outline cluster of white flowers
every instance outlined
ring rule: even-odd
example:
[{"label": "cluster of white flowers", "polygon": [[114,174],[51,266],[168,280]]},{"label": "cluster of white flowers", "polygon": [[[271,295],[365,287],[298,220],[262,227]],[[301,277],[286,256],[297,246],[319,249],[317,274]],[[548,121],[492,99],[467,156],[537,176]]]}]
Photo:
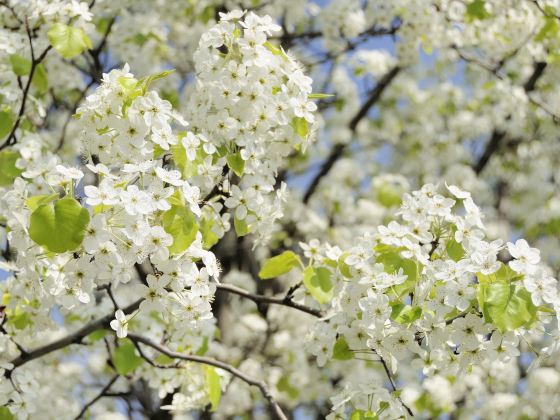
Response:
[{"label": "cluster of white flowers", "polygon": [[[85,320],[95,316],[96,298],[105,300],[103,307],[112,306],[105,290],[112,291],[121,305],[130,303],[133,298],[142,299],[138,310],[128,315],[118,308],[111,326],[122,339],[130,331],[150,328],[156,336],[165,333],[173,347],[197,349],[214,333],[214,320],[211,309],[215,286],[209,277],[218,278],[219,270],[215,255],[203,247],[202,235],[198,228],[201,212],[198,202],[200,191],[183,179],[179,171],[166,169],[165,157],[155,158],[154,148],[167,149],[178,141],[169,123],[172,118],[186,125],[155,92],[140,92],[133,87],[139,82],[125,68],[105,74],[101,85],[78,111],[84,127],[83,136],[89,162],[87,168],[96,182],[83,187],[84,171],[61,165],[55,155],[45,154],[35,136],[24,138],[16,147],[20,154],[18,165],[26,168],[2,202],[2,214],[10,230],[7,239],[17,254],[14,262],[17,272],[3,284],[5,309],[10,320],[8,331],[36,329],[44,334],[61,328],[49,317],[50,308],[56,304],[66,316],[80,313],[79,318]],[[73,237],[72,226],[57,225],[57,220],[73,223],[56,207],[63,202],[71,202],[87,215],[81,241],[66,252],[46,239],[37,244],[37,236],[30,237],[35,210],[54,208],[54,227],[60,230],[49,233],[58,241],[66,240],[59,231]],[[34,392],[19,394],[19,390],[9,387],[2,390],[2,400],[33,399]],[[8,362],[21,352],[8,342],[2,357],[2,371],[12,368]],[[135,270],[143,264],[151,269],[143,284],[130,283]],[[171,380],[160,371],[144,373],[154,387]],[[158,314],[159,328],[154,329],[152,314]],[[180,387],[182,379],[179,374],[170,382]],[[23,388],[19,376],[15,376],[16,386]],[[46,228],[46,219],[36,229]],[[83,209],[74,195],[88,207]],[[85,196],[79,197],[81,189]]]},{"label": "cluster of white flowers", "polygon": [[[558,62],[560,3],[556,0],[387,1],[209,0],[119,0],[0,0],[0,418],[61,418],[86,408],[92,418],[123,417],[121,399],[127,400],[131,416],[152,416],[159,408],[180,415],[205,409],[217,417],[260,416],[265,398],[272,397],[288,410],[308,405],[320,416],[331,407],[330,418],[382,418],[417,417],[560,418],[558,284],[550,267],[559,268],[560,192],[558,185]],[[169,358],[137,339],[142,337],[183,356],[205,355],[233,366],[270,389],[260,397],[256,388],[224,370]],[[286,250],[274,280],[256,280],[263,257]],[[315,172],[322,176],[310,195],[289,194],[280,177],[297,189]],[[115,398],[98,398],[106,383]],[[444,180],[459,187],[423,186]],[[335,95],[312,94],[312,76],[318,91]],[[307,265],[296,255],[300,243]]]},{"label": "cluster of white flowers", "polygon": [[[343,251],[335,246],[321,245],[317,242],[302,245],[316,270],[330,270],[334,289],[328,309],[327,322],[319,322],[308,338],[308,350],[316,356],[319,366],[331,359],[341,359],[341,348],[350,353],[371,354],[373,360],[380,359],[395,373],[405,361],[421,368],[423,375],[457,376],[486,360],[506,362],[519,354],[519,342],[530,338],[529,328],[541,329],[560,313],[558,305],[558,282],[552,276],[549,268],[541,264],[539,252],[522,239],[506,245],[512,258],[506,266],[499,258],[505,247],[501,240],[486,241],[482,215],[469,194],[455,186],[448,186],[452,198],[439,193],[434,185],[428,184],[419,191],[404,195],[400,213],[403,223],[395,221],[379,227],[376,234],[364,236],[351,250]],[[353,391],[347,391],[348,401],[353,400],[355,409],[365,409],[359,405],[366,394],[376,399],[377,393],[360,387]],[[404,409],[394,397],[385,402],[400,408],[402,414]],[[342,413],[345,409],[344,404],[335,404],[334,413]],[[549,349],[558,347],[558,343],[553,341]],[[394,414],[383,414],[388,419]]]},{"label": "cluster of white flowers", "polygon": [[[227,163],[232,171],[241,178],[238,183],[223,188],[231,194],[224,204],[235,211],[236,223],[246,225],[246,229],[266,239],[272,230],[274,221],[282,216],[282,203],[285,198],[284,188],[274,194],[276,175],[287,156],[297,148],[305,148],[315,120],[313,113],[317,108],[310,98],[312,80],[303,73],[303,68],[289,55],[266,40],[268,36],[281,30],[269,16],[260,17],[253,13],[232,12],[222,16],[222,20],[201,37],[199,48],[195,54],[197,77],[195,88],[189,95],[188,115],[194,134],[183,141],[187,152],[187,158],[203,168],[204,174],[199,170],[198,175],[211,174],[211,185],[221,176],[223,166]],[[199,154],[188,151],[198,147]]]}]

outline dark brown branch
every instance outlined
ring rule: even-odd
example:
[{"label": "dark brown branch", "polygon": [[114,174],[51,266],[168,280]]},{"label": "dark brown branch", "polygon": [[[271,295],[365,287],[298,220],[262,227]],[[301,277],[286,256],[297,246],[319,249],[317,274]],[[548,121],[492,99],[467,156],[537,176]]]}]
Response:
[{"label": "dark brown branch", "polygon": [[[6,375],[10,375],[13,370],[22,365],[33,360],[44,356],[52,352],[63,348],[73,344],[80,344],[86,336],[99,329],[107,328],[114,317],[113,312],[95,321],[91,322],[75,332],[51,343],[29,351],[19,356],[11,361],[14,366],[12,370],[6,371]],[[124,308],[123,311],[126,315],[138,309],[143,299],[140,299]]]},{"label": "dark brown branch", "polygon": [[290,307],[309,314],[319,318],[323,317],[324,315],[320,310],[314,309],[304,305],[297,303],[293,301],[291,295],[287,295],[284,297],[272,297],[261,295],[251,293],[245,290],[232,285],[221,283],[223,284],[217,284],[217,290],[224,291],[249,299],[258,304],[272,304]]},{"label": "dark brown branch", "polygon": [[537,82],[543,74],[547,66],[547,62],[536,62],[534,68],[533,72],[529,78],[525,83],[523,87],[526,93],[528,93],[534,90]]},{"label": "dark brown branch", "polygon": [[[390,371],[386,362],[383,357],[382,357],[378,354],[381,363],[387,376],[393,392],[397,391],[397,388]],[[415,416],[414,415],[411,409],[404,402],[399,395],[398,397],[397,397],[402,405],[411,417]]]},{"label": "dark brown branch", "polygon": [[[492,156],[496,153],[506,134],[505,132],[495,129],[492,133],[483,153],[473,166],[473,169],[476,174],[480,174],[487,164]],[[541,77],[542,77],[547,66],[547,62],[536,62],[532,73],[523,86],[524,90],[528,94],[536,88],[536,84]]]},{"label": "dark brown branch", "polygon": [[75,420],[77,420],[83,417],[88,409],[89,408],[105,395],[106,393],[116,381],[118,379],[119,375],[115,375],[101,390],[97,396],[95,397],[84,406],[80,412],[75,418]]},{"label": "dark brown branch", "polygon": [[281,408],[274,398],[265,382],[254,379],[248,376],[236,368],[224,362],[210,358],[202,356],[184,354],[172,351],[165,347],[148,338],[133,334],[128,334],[128,338],[135,342],[144,344],[171,358],[209,365],[226,371],[245,382],[249,385],[257,387],[268,402],[273,411],[277,417],[282,420],[287,420],[286,416]]},{"label": "dark brown branch", "polygon": [[492,155],[497,151],[498,147],[502,140],[505,136],[505,132],[497,130],[494,130],[489,140],[483,153],[478,160],[473,166],[473,170],[474,170],[476,174],[480,174],[485,167],[488,163]]},{"label": "dark brown branch", "polygon": [[[377,84],[375,88],[354,117],[353,117],[348,126],[351,131],[355,133],[357,127],[361,120],[366,117],[369,111],[379,100],[384,92],[401,70],[401,68],[396,66],[382,77]],[[310,184],[304,195],[303,202],[307,203],[317,188],[322,178],[326,176],[338,160],[342,157],[347,145],[343,144],[337,144],[331,151],[331,152]]]},{"label": "dark brown branch", "polygon": [[26,17],[25,26],[31,53],[31,59],[32,57],[30,72],[23,93],[22,101],[20,107],[17,118],[5,142],[0,146],[0,150],[13,145],[17,142],[15,134],[23,118],[25,111],[27,100],[35,71],[37,67],[44,59],[52,46],[48,46],[39,57],[36,58],[33,46],[32,35]]}]

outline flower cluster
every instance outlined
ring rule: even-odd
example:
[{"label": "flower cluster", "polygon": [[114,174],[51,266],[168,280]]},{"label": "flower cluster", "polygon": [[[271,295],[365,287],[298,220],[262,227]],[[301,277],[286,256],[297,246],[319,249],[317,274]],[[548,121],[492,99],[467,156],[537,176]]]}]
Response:
[{"label": "flower cluster", "polygon": [[282,204],[285,194],[283,189],[274,194],[276,175],[285,159],[295,149],[305,147],[315,120],[313,113],[317,108],[310,98],[312,80],[304,74],[300,65],[280,48],[267,41],[268,36],[280,30],[270,17],[260,17],[253,13],[232,12],[222,16],[222,20],[201,37],[199,47],[194,56],[196,64],[197,78],[195,87],[189,96],[188,115],[194,134],[182,141],[187,151],[199,147],[199,153],[187,153],[188,160],[204,167],[205,173],[220,177],[225,162],[241,180],[225,188],[231,194],[224,204],[235,211],[235,219],[238,232],[248,230],[266,239],[272,230],[274,221],[282,216]]},{"label": "flower cluster", "polygon": [[[183,178],[179,171],[168,168],[165,156],[156,157],[159,150],[167,150],[178,141],[170,124],[172,120],[187,125],[155,92],[147,90],[146,80],[135,80],[126,68],[105,74],[100,86],[77,112],[83,123],[83,137],[86,160],[87,178],[82,170],[60,164],[56,155],[45,155],[38,140],[32,136],[21,141],[17,148],[20,154],[18,165],[26,168],[3,200],[2,216],[7,220],[10,231],[7,237],[16,254],[13,263],[17,273],[3,285],[5,310],[9,321],[7,328],[12,335],[37,327],[43,334],[61,329],[48,315],[52,306],[59,307],[63,315],[84,321],[96,316],[97,299],[104,299],[103,307],[129,304],[137,298],[137,309],[127,315],[119,308],[111,325],[121,339],[126,337],[129,330],[138,331],[149,328],[156,337],[165,334],[172,346],[197,350],[214,332],[214,320],[211,309],[216,285],[209,280],[219,276],[219,268],[214,254],[204,248],[202,234],[199,229],[201,210],[199,206],[200,190]],[[19,388],[2,388],[1,399],[7,401],[30,400],[34,393],[19,394]],[[14,368],[8,363],[22,351],[9,344],[2,354],[2,371]],[[171,380],[159,371],[143,373],[154,387]],[[150,274],[140,277],[142,285],[131,281],[137,272],[147,268]],[[23,387],[19,371],[14,377],[16,387]],[[182,378],[178,376],[171,382],[180,387]]]},{"label": "flower cluster", "polygon": [[[330,299],[321,300],[313,283],[305,283],[310,294],[306,299],[328,304],[327,322],[319,322],[308,338],[308,350],[316,356],[319,366],[330,360],[352,359],[355,354],[370,354],[373,360],[380,360],[393,373],[398,372],[402,362],[416,366],[428,377],[435,375],[457,377],[485,360],[506,362],[519,355],[519,340],[530,341],[532,329],[541,329],[560,313],[558,305],[558,281],[552,277],[550,269],[540,263],[539,251],[529,247],[524,239],[506,245],[512,259],[505,265],[502,253],[506,248],[501,240],[487,241],[481,213],[469,194],[453,185],[448,187],[451,197],[440,194],[435,186],[428,184],[418,191],[404,195],[399,214],[403,222],[392,221],[386,226],[380,226],[375,234],[366,235],[353,247],[345,251],[337,247],[317,243],[301,244],[313,270],[324,273],[326,278],[321,285],[323,291],[330,289]],[[379,400],[379,392],[383,392],[382,402],[392,408],[383,416],[394,419],[394,406],[404,415],[404,405],[384,390],[369,384],[372,389],[359,387],[346,390],[344,403],[351,402],[356,410],[369,410],[362,403]],[[337,403],[334,407],[335,413],[343,413],[346,405]],[[555,340],[547,350],[559,347]]]}]

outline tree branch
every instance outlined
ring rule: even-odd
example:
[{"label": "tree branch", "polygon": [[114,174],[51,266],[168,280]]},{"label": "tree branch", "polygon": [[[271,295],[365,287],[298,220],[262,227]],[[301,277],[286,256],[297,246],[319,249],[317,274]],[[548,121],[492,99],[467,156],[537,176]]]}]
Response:
[{"label": "tree branch", "polygon": [[[52,352],[63,348],[72,344],[80,344],[86,336],[99,329],[107,328],[114,317],[113,312],[95,321],[91,322],[75,332],[51,343],[35,349],[27,351],[11,361],[13,368],[4,374],[8,376],[18,367],[28,362],[46,355]],[[128,314],[138,309],[143,299],[139,299],[123,309],[124,314]]]},{"label": "tree branch", "polygon": [[[357,113],[349,123],[348,127],[354,134],[360,121],[367,115],[369,111],[378,101],[381,97],[383,93],[400,71],[402,67],[396,66],[382,77],[377,84],[375,88]],[[322,178],[326,176],[334,165],[342,156],[347,146],[346,144],[337,144],[333,149],[322,165],[321,168],[312,181],[304,195],[303,201],[306,205],[317,188]]]},{"label": "tree branch", "polygon": [[245,290],[232,285],[222,283],[216,285],[218,290],[225,291],[249,299],[258,304],[260,303],[267,304],[275,304],[290,307],[309,314],[319,318],[323,317],[324,315],[320,310],[314,309],[304,305],[294,302],[291,296],[287,295],[284,297],[272,297],[261,295],[251,293]]},{"label": "tree branch", "polygon": [[148,338],[133,334],[128,334],[128,338],[135,342],[141,343],[171,358],[194,362],[216,367],[226,371],[230,373],[234,376],[240,379],[249,385],[257,387],[265,398],[267,399],[276,416],[282,420],[288,420],[281,408],[272,395],[267,385],[262,381],[251,378],[236,368],[226,363],[210,358],[202,356],[184,354],[172,351],[165,347]]},{"label": "tree branch", "polygon": [[119,375],[117,374],[104,386],[96,397],[95,397],[84,406],[80,412],[75,418],[75,420],[77,420],[83,417],[87,410],[89,408],[105,395],[105,394],[116,381],[118,379]]},{"label": "tree branch", "polygon": [[26,104],[35,71],[37,67],[43,60],[52,46],[48,46],[39,57],[36,58],[33,46],[31,31],[28,24],[27,17],[25,20],[25,26],[30,48],[32,58],[30,71],[27,82],[23,91],[23,96],[17,118],[5,142],[0,146],[0,150],[13,145],[17,142],[15,135],[15,133],[19,126],[25,112]]},{"label": "tree branch", "polygon": [[[397,391],[397,388],[390,371],[386,362],[382,356],[378,354],[381,363],[387,376],[393,392]],[[415,416],[414,415],[412,411],[404,402],[399,395],[398,397],[397,397],[402,405],[411,417]]]},{"label": "tree branch", "polygon": [[[502,141],[507,134],[501,130],[495,129],[490,138],[483,153],[478,160],[472,165],[473,169],[477,175],[481,173],[488,163],[490,159],[497,151]],[[536,88],[536,83],[544,73],[547,66],[547,62],[536,62],[534,66],[533,72],[524,84],[523,87],[527,95]]]}]

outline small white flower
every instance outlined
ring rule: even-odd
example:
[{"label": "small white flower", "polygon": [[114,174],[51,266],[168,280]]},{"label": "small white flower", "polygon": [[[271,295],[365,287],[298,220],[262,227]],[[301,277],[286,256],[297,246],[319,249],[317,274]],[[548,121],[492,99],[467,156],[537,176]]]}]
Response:
[{"label": "small white flower", "polygon": [[64,176],[71,179],[79,180],[84,177],[84,173],[80,170],[76,168],[70,167],[66,167],[62,165],[57,165],[56,168],[57,172],[58,172]]},{"label": "small white flower", "polygon": [[129,320],[122,310],[118,309],[115,313],[115,319],[110,322],[111,328],[116,331],[117,337],[121,338],[125,338],[127,335],[128,324]]}]

